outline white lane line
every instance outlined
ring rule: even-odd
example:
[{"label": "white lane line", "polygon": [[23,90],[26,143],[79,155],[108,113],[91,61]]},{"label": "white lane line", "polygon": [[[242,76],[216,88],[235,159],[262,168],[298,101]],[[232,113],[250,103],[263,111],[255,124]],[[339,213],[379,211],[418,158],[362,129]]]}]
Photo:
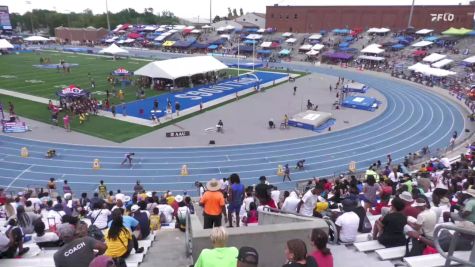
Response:
[{"label": "white lane line", "polygon": [[35,166],[36,165],[32,165],[30,166],[26,169],[25,169],[18,175],[7,185],[6,190],[7,191],[24,173],[28,172],[31,168]]}]

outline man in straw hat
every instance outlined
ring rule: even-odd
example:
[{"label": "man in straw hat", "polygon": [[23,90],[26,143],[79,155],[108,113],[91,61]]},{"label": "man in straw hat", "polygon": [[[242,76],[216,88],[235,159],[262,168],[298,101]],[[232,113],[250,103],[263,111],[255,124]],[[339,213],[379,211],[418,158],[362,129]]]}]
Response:
[{"label": "man in straw hat", "polygon": [[200,204],[203,208],[204,224],[204,229],[207,229],[221,226],[222,222],[222,216],[223,214],[226,222],[227,217],[226,213],[224,196],[220,190],[221,188],[221,182],[213,178],[209,181],[208,181],[206,186],[207,190],[203,195],[200,200]]}]

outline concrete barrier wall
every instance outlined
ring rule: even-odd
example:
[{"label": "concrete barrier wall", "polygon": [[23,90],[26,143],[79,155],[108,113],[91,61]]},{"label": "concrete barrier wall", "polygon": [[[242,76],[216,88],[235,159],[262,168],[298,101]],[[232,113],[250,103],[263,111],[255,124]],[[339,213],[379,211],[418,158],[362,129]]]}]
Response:
[{"label": "concrete barrier wall", "polygon": [[[226,228],[229,235],[228,246],[234,246],[238,248],[245,246],[255,247],[259,254],[259,267],[271,267],[282,266],[285,262],[285,256],[284,252],[287,240],[298,238],[306,242],[309,254],[313,249],[310,242],[310,236],[312,229],[317,228],[323,229],[327,231],[328,227],[325,221],[317,218],[306,218],[290,215],[281,214],[269,212],[259,212],[259,225],[246,227],[234,228]],[[191,231],[193,252],[192,254],[194,262],[197,259],[202,249],[207,248],[212,248],[209,229],[204,230],[199,217],[202,215],[198,213],[191,216]]]}]

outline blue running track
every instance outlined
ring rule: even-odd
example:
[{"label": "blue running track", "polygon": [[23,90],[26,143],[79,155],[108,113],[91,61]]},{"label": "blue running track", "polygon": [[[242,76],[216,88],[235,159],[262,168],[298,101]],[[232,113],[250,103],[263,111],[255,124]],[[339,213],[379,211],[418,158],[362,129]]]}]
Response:
[{"label": "blue running track", "polygon": [[[96,188],[98,181],[103,178],[109,189],[131,190],[136,180],[141,180],[147,190],[170,190],[180,193],[185,189],[190,193],[195,192],[193,185],[196,180],[205,181],[214,177],[221,178],[235,172],[239,173],[245,185],[254,184],[259,176],[265,175],[281,189],[294,188],[295,182],[281,184],[282,178],[276,175],[277,164],[289,163],[292,167],[298,159],[306,159],[306,171],[291,172],[292,181],[302,180],[317,176],[333,175],[335,172],[346,171],[349,161],[356,160],[358,169],[364,169],[377,160],[384,160],[386,155],[390,153],[395,161],[399,161],[407,154],[428,145],[433,149],[446,147],[454,130],[461,132],[464,128],[464,118],[458,106],[430,92],[404,82],[389,80],[373,75],[342,70],[317,67],[305,67],[310,71],[353,79],[378,89],[387,99],[387,108],[382,114],[373,120],[353,128],[333,133],[306,138],[269,143],[224,147],[217,147],[162,149],[92,147],[45,143],[6,136],[0,136],[0,186],[13,190],[27,186],[44,185],[49,178],[67,179],[76,194],[82,191],[91,191]],[[136,164],[131,168],[120,165],[124,154],[130,151],[136,152]],[[52,160],[44,158],[45,151],[54,146],[59,156]],[[30,158],[20,158],[20,149],[23,145],[30,149]],[[102,164],[102,170],[92,170],[92,160],[99,157]],[[180,176],[181,164],[188,164],[190,175],[185,177]]]}]

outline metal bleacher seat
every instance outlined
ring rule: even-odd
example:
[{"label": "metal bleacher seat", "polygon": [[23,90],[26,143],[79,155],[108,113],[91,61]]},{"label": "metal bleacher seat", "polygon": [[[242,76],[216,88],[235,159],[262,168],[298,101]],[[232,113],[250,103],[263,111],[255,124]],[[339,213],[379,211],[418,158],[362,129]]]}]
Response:
[{"label": "metal bleacher seat", "polygon": [[357,250],[361,252],[365,252],[374,251],[380,249],[384,249],[385,247],[385,246],[381,244],[376,240],[372,240],[370,241],[355,243],[353,244]]},{"label": "metal bleacher seat", "polygon": [[[439,254],[432,254],[430,255],[426,255],[410,257],[406,257],[403,259],[406,264],[410,267],[435,267],[444,266],[445,264],[446,259],[442,256]],[[469,261],[470,251],[457,251],[453,253],[455,257],[463,259]],[[450,266],[455,266],[460,264],[456,262],[452,262]]]},{"label": "metal bleacher seat", "polygon": [[406,246],[400,246],[396,247],[388,248],[376,250],[375,252],[381,260],[388,260],[399,259],[404,257],[406,252]]}]

